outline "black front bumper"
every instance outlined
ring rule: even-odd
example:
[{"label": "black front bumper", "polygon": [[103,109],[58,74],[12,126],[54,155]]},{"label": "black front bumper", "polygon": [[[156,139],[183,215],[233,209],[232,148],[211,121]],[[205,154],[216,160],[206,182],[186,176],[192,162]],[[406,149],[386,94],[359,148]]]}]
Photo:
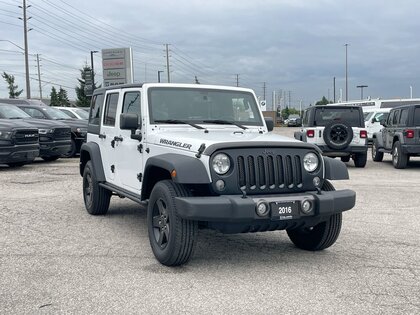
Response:
[{"label": "black front bumper", "polygon": [[339,190],[337,191],[322,191],[320,195],[316,192],[308,192],[296,194],[280,195],[274,195],[248,196],[244,198],[240,195],[227,195],[207,197],[176,197],[177,212],[182,218],[192,220],[201,221],[228,222],[232,223],[249,222],[263,220],[272,220],[271,209],[266,216],[261,217],[256,214],[256,204],[262,200],[267,201],[267,203],[275,202],[294,201],[300,202],[304,200],[310,200],[314,204],[311,212],[307,214],[303,213],[300,208],[299,217],[294,217],[293,220],[302,220],[319,217],[325,217],[348,210],[354,207],[356,198],[355,192],[351,190]]},{"label": "black front bumper", "polygon": [[60,156],[69,152],[71,148],[71,140],[61,140],[59,141],[46,141],[40,142],[40,154],[38,154],[42,157],[47,157]]},{"label": "black front bumper", "polygon": [[39,144],[27,144],[25,145],[1,146],[0,149],[0,163],[3,164],[11,163],[32,162],[35,158],[39,156]]},{"label": "black front bumper", "polygon": [[326,145],[320,145],[318,146],[321,150],[324,156],[330,156],[334,157],[347,156],[353,154],[367,154],[368,146],[367,144],[363,146],[350,146],[346,148],[338,150],[337,149],[333,149],[329,147]]}]

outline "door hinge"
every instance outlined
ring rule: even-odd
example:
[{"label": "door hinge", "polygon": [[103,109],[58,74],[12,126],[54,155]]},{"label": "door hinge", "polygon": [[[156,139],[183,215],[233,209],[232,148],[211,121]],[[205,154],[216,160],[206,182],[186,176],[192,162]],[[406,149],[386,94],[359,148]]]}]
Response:
[{"label": "door hinge", "polygon": [[142,180],[142,173],[138,173],[137,176],[138,181],[141,182]]},{"label": "door hinge", "polygon": [[111,140],[111,147],[114,148],[115,148],[115,140]]},{"label": "door hinge", "polygon": [[111,165],[111,172],[114,173],[115,171],[115,165]]},{"label": "door hinge", "polygon": [[144,145],[140,144],[137,146],[137,150],[141,153],[143,152],[143,146]]}]

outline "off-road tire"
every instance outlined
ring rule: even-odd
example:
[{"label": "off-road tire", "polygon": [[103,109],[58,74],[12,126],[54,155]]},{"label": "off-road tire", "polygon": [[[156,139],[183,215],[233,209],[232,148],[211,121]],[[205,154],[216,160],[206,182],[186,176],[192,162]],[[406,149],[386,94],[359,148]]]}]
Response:
[{"label": "off-road tire", "polygon": [[352,127],[348,124],[344,122],[338,122],[332,121],[326,125],[324,129],[323,136],[324,140],[328,147],[332,149],[338,150],[345,149],[351,142],[353,138],[353,132]]},{"label": "off-road tire", "polygon": [[24,166],[24,165],[28,163],[24,162],[11,162],[13,163],[8,163],[7,165],[12,168],[15,168]]},{"label": "off-road tire", "polygon": [[194,249],[198,225],[196,221],[187,220],[179,217],[175,201],[175,197],[182,197],[191,196],[191,193],[183,185],[177,184],[170,180],[164,180],[157,183],[152,190],[149,200],[147,212],[147,220],[149,239],[153,253],[158,261],[162,264],[168,266],[177,266],[187,263],[191,257]]},{"label": "off-road tire", "polygon": [[374,139],[372,145],[371,152],[372,156],[372,160],[376,162],[381,162],[383,160],[384,154],[383,152],[378,151],[378,146],[377,141],[378,140]]},{"label": "off-road tire", "polygon": [[100,186],[96,178],[93,168],[92,162],[88,161],[85,166],[83,174],[83,196],[86,209],[89,214],[94,215],[103,215],[107,213],[109,207],[111,195],[110,191]]},{"label": "off-road tire", "polygon": [[63,154],[63,157],[70,158],[75,156],[76,154],[77,149],[76,147],[76,143],[74,139],[71,139],[71,147],[69,151],[65,154]]},{"label": "off-road tire", "polygon": [[349,162],[351,157],[350,155],[346,156],[342,156],[341,159],[342,162]]},{"label": "off-road tire", "polygon": [[409,160],[409,156],[408,155],[403,153],[402,150],[400,141],[396,141],[393,146],[392,151],[392,160],[393,166],[397,169],[402,169],[406,168]]},{"label": "off-road tire", "polygon": [[367,160],[367,153],[358,153],[354,155],[354,161],[355,167],[360,168],[362,168],[366,166]]},{"label": "off-road tire", "polygon": [[[311,251],[316,251],[325,249],[329,247],[334,244],[340,234],[342,222],[342,213],[338,213],[330,216],[327,221],[322,222],[318,224],[313,227],[307,227],[287,230],[287,233],[290,239],[298,248]],[[325,180],[322,189],[324,191],[334,191],[335,189],[329,181]]]}]

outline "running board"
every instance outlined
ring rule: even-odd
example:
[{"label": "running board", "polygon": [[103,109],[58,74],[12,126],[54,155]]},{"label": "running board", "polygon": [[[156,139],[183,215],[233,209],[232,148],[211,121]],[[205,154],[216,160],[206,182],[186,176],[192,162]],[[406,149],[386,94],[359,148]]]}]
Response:
[{"label": "running board", "polygon": [[99,183],[99,186],[116,193],[117,194],[127,198],[142,205],[147,205],[147,202],[141,200],[141,196],[137,194],[131,192],[109,183]]}]

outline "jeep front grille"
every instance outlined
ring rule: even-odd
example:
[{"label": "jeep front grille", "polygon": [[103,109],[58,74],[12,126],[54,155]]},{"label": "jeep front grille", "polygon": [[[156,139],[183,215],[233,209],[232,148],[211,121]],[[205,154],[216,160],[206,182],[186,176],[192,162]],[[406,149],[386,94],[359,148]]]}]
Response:
[{"label": "jeep front grille", "polygon": [[296,187],[298,188],[302,187],[302,168],[301,157],[298,155],[287,155],[283,156],[279,155],[268,155],[250,156],[238,156],[237,160],[238,178],[238,182],[241,189],[246,191],[251,190],[273,190],[277,188],[287,188],[292,189]]},{"label": "jeep front grille", "polygon": [[21,129],[23,130],[18,130],[14,132],[13,140],[15,144],[34,144],[38,143],[39,139],[38,129]]}]

